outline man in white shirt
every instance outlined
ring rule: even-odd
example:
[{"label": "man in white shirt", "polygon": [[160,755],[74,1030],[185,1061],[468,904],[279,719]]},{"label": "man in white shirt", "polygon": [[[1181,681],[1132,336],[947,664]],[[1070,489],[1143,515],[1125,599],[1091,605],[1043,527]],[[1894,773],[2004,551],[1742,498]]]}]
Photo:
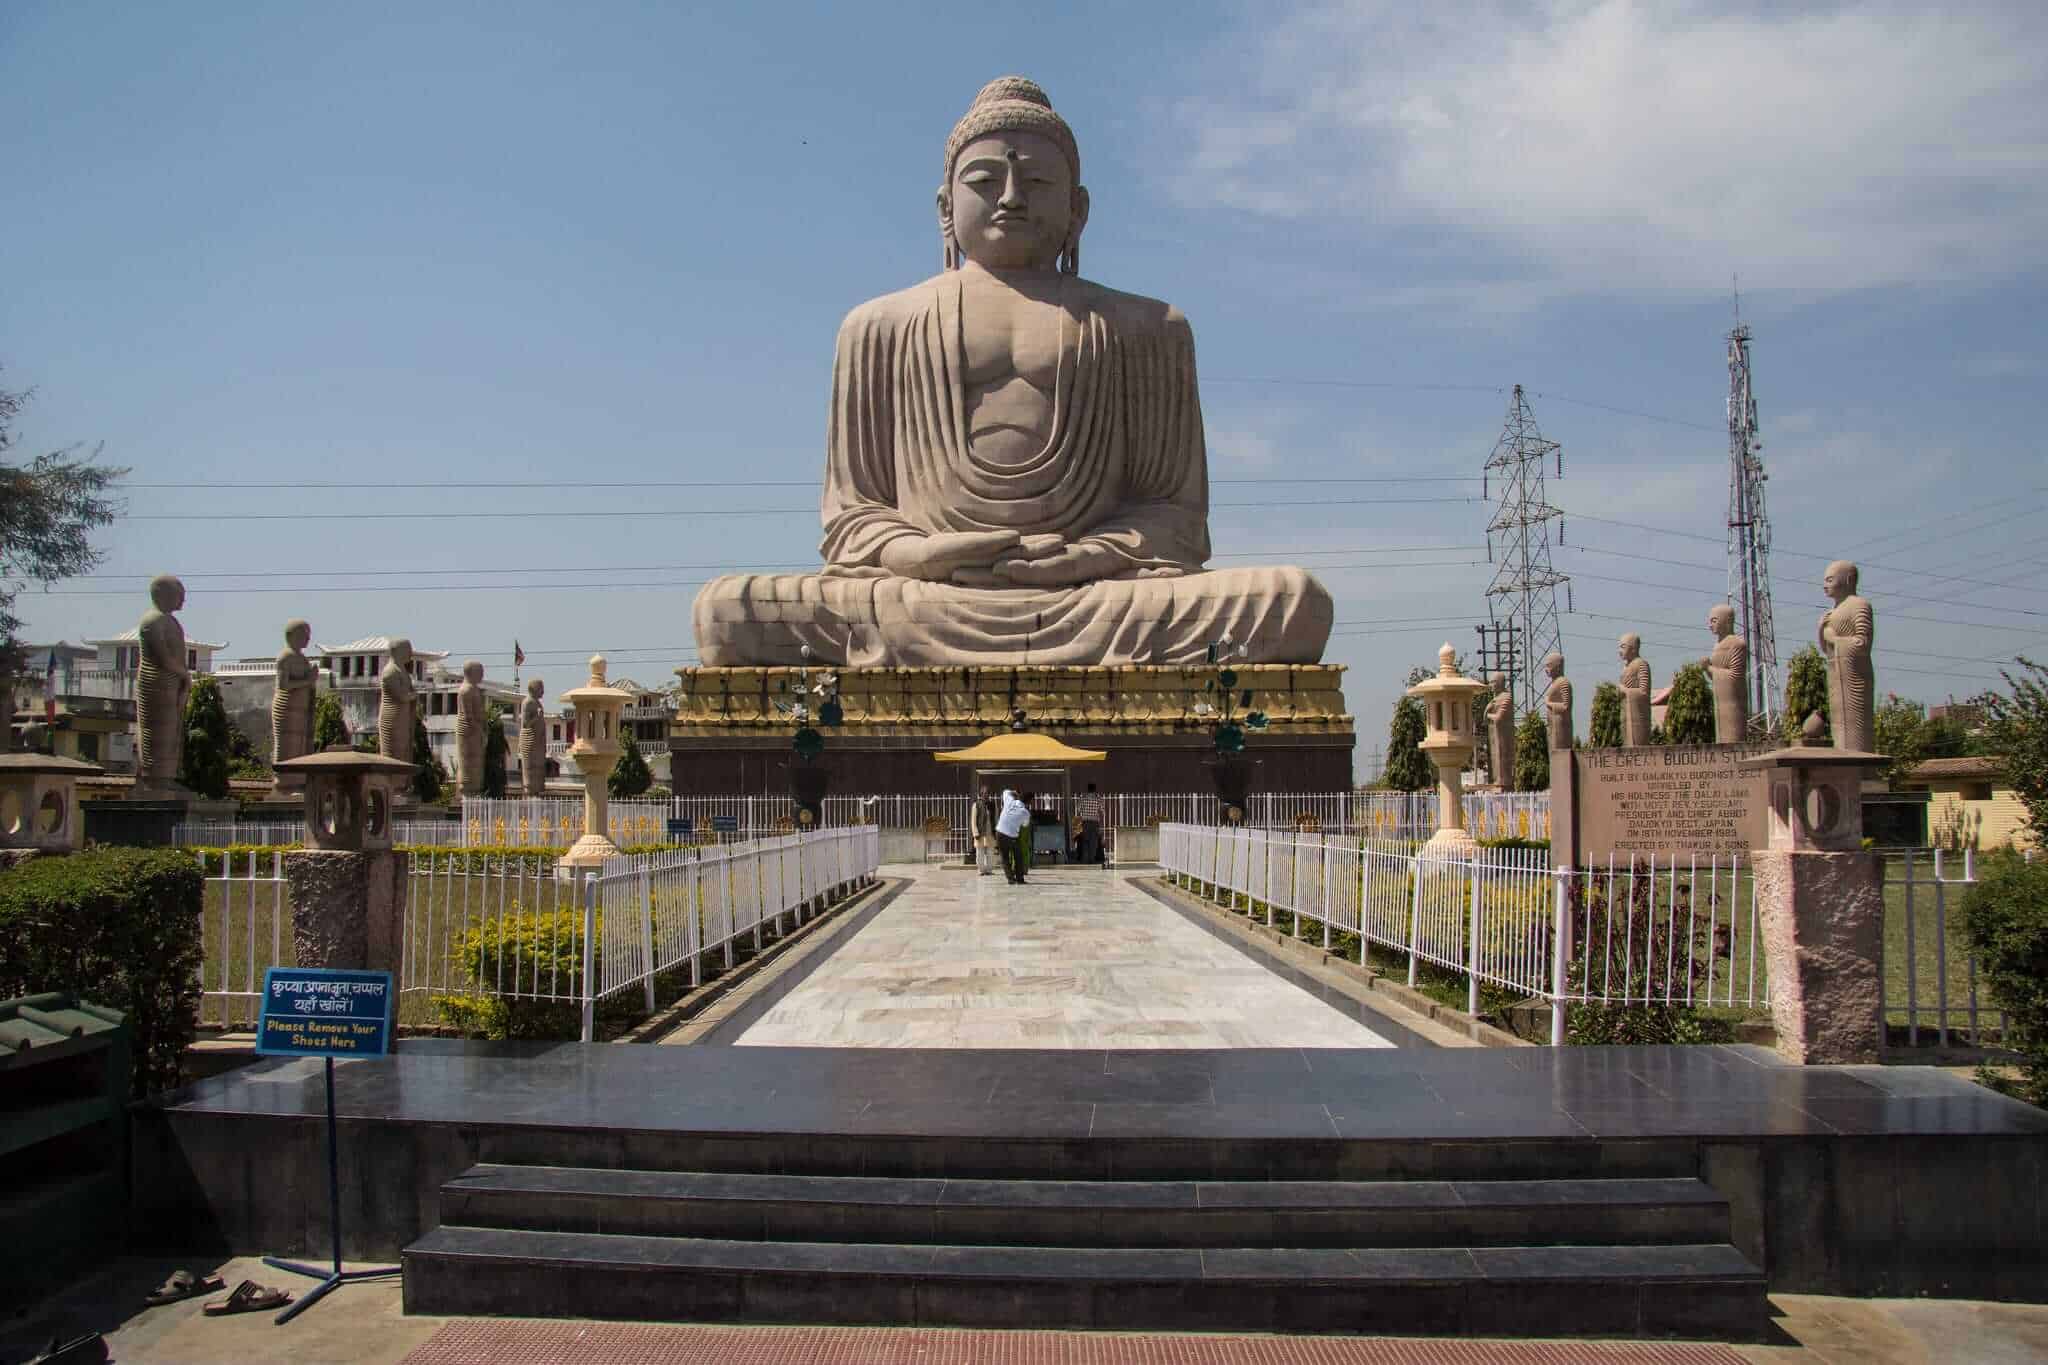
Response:
[{"label": "man in white shirt", "polygon": [[1007,880],[1013,884],[1024,884],[1026,880],[1023,857],[1017,837],[1029,827],[1031,813],[1010,789],[1003,792],[1003,804],[996,823],[996,840],[1001,856]]}]

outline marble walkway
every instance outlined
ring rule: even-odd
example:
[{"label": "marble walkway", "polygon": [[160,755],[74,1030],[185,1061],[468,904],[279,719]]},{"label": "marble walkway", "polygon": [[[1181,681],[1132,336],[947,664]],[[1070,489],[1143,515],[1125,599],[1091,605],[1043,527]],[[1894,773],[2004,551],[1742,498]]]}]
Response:
[{"label": "marble walkway", "polygon": [[892,868],[915,882],[739,1036],[738,1045],[954,1048],[1094,1048],[1389,1047],[1392,1043],[1263,967],[1257,961],[1100,868],[1042,868],[1022,887],[964,871]]}]

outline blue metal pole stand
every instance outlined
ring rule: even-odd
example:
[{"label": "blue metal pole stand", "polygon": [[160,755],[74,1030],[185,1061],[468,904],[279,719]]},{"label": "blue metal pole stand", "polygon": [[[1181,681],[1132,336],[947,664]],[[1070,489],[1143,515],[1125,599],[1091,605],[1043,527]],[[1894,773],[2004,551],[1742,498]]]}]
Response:
[{"label": "blue metal pole stand", "polygon": [[372,1278],[381,1278],[400,1273],[401,1267],[380,1267],[349,1271],[343,1270],[340,1223],[337,1127],[334,1088],[334,1059],[330,1056],[324,1057],[330,1206],[330,1225],[332,1236],[332,1268],[325,1269],[272,1257],[263,1257],[264,1265],[322,1281],[306,1294],[284,1308],[273,1321],[280,1325],[287,1322],[343,1283]]}]

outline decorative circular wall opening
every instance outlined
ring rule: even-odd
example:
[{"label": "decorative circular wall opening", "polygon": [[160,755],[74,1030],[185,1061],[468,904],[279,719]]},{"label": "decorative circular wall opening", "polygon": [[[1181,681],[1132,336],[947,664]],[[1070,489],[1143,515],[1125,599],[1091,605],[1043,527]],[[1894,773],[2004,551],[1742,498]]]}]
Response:
[{"label": "decorative circular wall opening", "polygon": [[371,836],[382,837],[385,833],[389,818],[389,796],[382,788],[373,788],[367,796],[365,820],[365,833]]},{"label": "decorative circular wall opening", "polygon": [[23,805],[19,792],[9,791],[0,795],[0,831],[10,836],[19,835],[24,830],[24,814]]},{"label": "decorative circular wall opening", "polygon": [[36,834],[47,836],[56,835],[66,826],[67,804],[62,793],[55,790],[48,790],[37,807],[35,819]]},{"label": "decorative circular wall opening", "polygon": [[316,824],[320,832],[329,837],[337,836],[340,826],[340,805],[336,792],[331,788],[321,791],[316,808]]}]

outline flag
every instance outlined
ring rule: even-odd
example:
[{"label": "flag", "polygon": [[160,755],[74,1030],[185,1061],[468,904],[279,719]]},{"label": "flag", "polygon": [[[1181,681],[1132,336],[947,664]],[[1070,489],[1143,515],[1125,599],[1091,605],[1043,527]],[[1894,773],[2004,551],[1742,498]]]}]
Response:
[{"label": "flag", "polygon": [[56,716],[56,702],[58,667],[57,658],[53,648],[48,655],[45,682],[45,719],[47,724],[54,724]]},{"label": "flag", "polygon": [[525,660],[525,655],[519,643],[515,637],[514,659],[515,669],[522,666]]}]

